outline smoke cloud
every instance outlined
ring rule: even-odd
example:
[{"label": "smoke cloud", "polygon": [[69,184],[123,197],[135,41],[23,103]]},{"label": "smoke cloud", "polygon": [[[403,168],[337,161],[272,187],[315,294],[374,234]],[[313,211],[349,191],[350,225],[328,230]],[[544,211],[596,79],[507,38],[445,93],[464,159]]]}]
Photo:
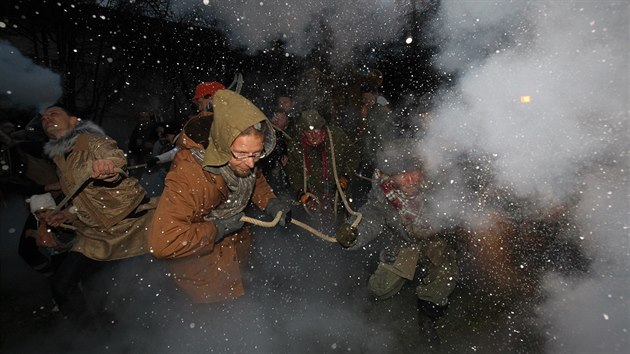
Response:
[{"label": "smoke cloud", "polygon": [[48,69],[37,65],[30,59],[21,54],[19,50],[6,41],[0,41],[0,78],[0,96],[6,97],[11,104],[24,107],[32,107],[40,109],[56,102],[62,96],[61,77],[57,74]]},{"label": "smoke cloud", "polygon": [[[250,53],[268,47],[269,43],[280,38],[286,41],[288,52],[299,55],[306,55],[324,36],[320,24],[324,23],[330,32],[334,41],[333,58],[340,60],[348,60],[354,47],[360,47],[372,41],[387,41],[400,33],[401,25],[400,17],[408,9],[393,1],[373,0],[345,1],[325,0],[312,2],[279,0],[245,1],[231,2],[204,0],[202,10],[204,15],[217,20],[236,46],[244,46]],[[183,1],[179,5],[177,11],[185,12],[200,2]]]},{"label": "smoke cloud", "polygon": [[[497,185],[549,208],[577,194],[580,200],[576,213],[580,240],[593,261],[588,276],[571,278],[563,274],[547,273],[543,284],[548,298],[539,309],[538,325],[546,340],[546,349],[551,352],[624,352],[628,346],[628,301],[630,297],[628,263],[628,125],[628,29],[627,4],[623,1],[470,1],[442,0],[433,33],[442,50],[434,65],[455,77],[458,84],[439,94],[440,107],[418,148],[434,176],[464,151],[482,152],[483,162],[491,165]],[[374,317],[373,307],[386,307],[388,303],[368,306],[366,280],[377,261],[378,246],[359,254],[346,254],[336,245],[328,245],[305,234],[259,231],[246,280],[248,297],[230,302],[196,307],[181,300],[182,293],[169,288],[168,269],[156,267],[156,262],[122,270],[111,295],[128,315],[118,319],[117,337],[104,350],[135,351],[298,352],[406,352],[395,345],[404,330],[407,338],[418,335],[411,308]],[[251,52],[266,47],[269,41],[284,37],[291,52],[302,55],[312,49],[320,35],[319,20],[325,21],[335,40],[334,56],[347,59],[353,47],[392,38],[401,31],[403,10],[393,1],[292,1],[224,2],[177,1],[179,12],[203,3],[202,12],[220,22],[238,46],[244,46]],[[6,42],[0,42],[0,92],[16,102],[32,105],[54,102],[61,94],[59,76],[32,63]],[[450,218],[462,218],[454,185],[436,213]],[[44,339],[52,348],[69,351],[57,336],[69,336],[61,328]],[[94,343],[87,342],[71,351],[95,350]],[[123,296],[133,285],[143,288],[142,293]],[[391,320],[412,320],[405,330]],[[39,341],[21,344],[32,351]],[[403,307],[396,298],[389,306]],[[416,345],[405,351],[418,352]]]},{"label": "smoke cloud", "polygon": [[[558,1],[532,1],[466,2],[445,0],[441,2],[439,18],[435,25],[436,40],[445,42],[435,66],[458,77],[457,85],[441,95],[441,105],[425,138],[418,148],[425,157],[434,175],[464,152],[474,151],[484,156],[483,160],[491,165],[497,183],[520,197],[528,198],[541,207],[550,208],[573,195],[579,195],[580,201],[576,215],[580,225],[580,237],[593,261],[588,279],[571,279],[550,273],[544,282],[550,296],[541,311],[549,326],[548,348],[553,352],[619,352],[628,346],[628,269],[628,134],[628,28],[627,3],[619,1],[580,2]],[[444,202],[439,213],[455,217],[458,213],[458,203]]]}]

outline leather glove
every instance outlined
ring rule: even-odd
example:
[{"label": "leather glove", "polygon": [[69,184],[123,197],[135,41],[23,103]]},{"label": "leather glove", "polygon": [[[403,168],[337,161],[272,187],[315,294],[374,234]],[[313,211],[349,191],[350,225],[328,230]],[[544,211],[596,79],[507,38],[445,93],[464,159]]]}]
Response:
[{"label": "leather glove", "polygon": [[298,200],[305,208],[307,210],[310,212],[315,212],[316,214],[320,210],[318,201],[315,197],[310,194],[305,193],[301,193],[298,199]]},{"label": "leather glove", "polygon": [[298,200],[300,203],[305,205],[305,204],[309,203],[309,201],[313,200],[312,196],[308,195],[310,194],[302,193],[298,198]]},{"label": "leather glove", "polygon": [[36,245],[39,247],[46,247],[55,249],[60,247],[56,241],[54,233],[51,230],[46,224],[43,223],[39,225],[36,238]]},{"label": "leather glove", "polygon": [[146,166],[147,168],[151,168],[155,166],[158,162],[159,164],[159,159],[156,157],[151,157],[146,160]]},{"label": "leather glove", "polygon": [[242,211],[234,216],[219,220],[215,220],[214,223],[217,229],[217,233],[215,237],[215,243],[219,242],[226,236],[242,228],[245,223],[239,219],[245,214]]},{"label": "leather glove", "polygon": [[341,189],[346,190],[349,184],[349,183],[348,179],[344,178],[345,177],[340,177],[339,180],[339,184],[341,188]]},{"label": "leather glove", "polygon": [[282,216],[279,221],[279,224],[284,227],[291,222],[291,210],[290,206],[288,202],[282,199],[277,198],[270,200],[267,206],[266,211],[267,214],[274,218],[278,212],[282,212]]},{"label": "leather glove", "polygon": [[358,236],[357,229],[352,227],[350,224],[344,223],[337,229],[335,233],[335,237],[340,245],[345,248],[350,247],[356,240]]}]

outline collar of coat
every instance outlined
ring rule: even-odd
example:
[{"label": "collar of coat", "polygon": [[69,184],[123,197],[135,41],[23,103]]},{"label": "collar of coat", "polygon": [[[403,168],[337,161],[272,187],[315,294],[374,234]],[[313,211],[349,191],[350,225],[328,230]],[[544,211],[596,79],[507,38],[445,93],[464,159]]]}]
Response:
[{"label": "collar of coat", "polygon": [[51,158],[67,153],[72,148],[77,137],[81,134],[87,133],[92,134],[106,136],[106,135],[102,128],[90,121],[84,121],[82,120],[72,129],[67,132],[63,137],[56,139],[51,139],[44,147],[44,153]]}]

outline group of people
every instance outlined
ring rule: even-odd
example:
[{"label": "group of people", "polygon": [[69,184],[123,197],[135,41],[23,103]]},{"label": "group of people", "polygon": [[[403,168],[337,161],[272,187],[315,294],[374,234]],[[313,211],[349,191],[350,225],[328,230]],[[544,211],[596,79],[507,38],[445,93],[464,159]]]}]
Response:
[{"label": "group of people", "polygon": [[[388,107],[376,104],[376,91],[366,91],[365,107],[358,110],[356,131],[350,126],[343,128],[327,120],[315,109],[300,110],[291,94],[281,94],[269,118],[248,99],[217,82],[203,82],[196,87],[192,101],[197,107],[197,113],[189,118],[180,132],[168,131],[170,143],[161,142],[159,131],[148,113],[144,111],[130,139],[128,154],[96,124],[80,118],[62,104],[51,105],[41,113],[41,128],[48,139],[43,148],[44,154],[54,163],[53,178],[29,199],[32,213],[22,235],[21,243],[28,244],[31,255],[39,248],[48,250],[48,256],[29,261],[26,252],[20,252],[31,266],[49,277],[54,301],[65,317],[87,322],[95,315],[80,287],[98,269],[142,255],[167,260],[175,283],[196,303],[222,302],[245,294],[241,273],[250,249],[252,232],[243,219],[245,209],[252,203],[273,218],[280,216],[280,228],[290,224],[293,208],[299,208],[320,221],[336,220],[338,242],[349,249],[357,249],[377,236],[388,223],[400,219],[392,214],[413,215],[416,206],[403,201],[417,197],[421,184],[417,178],[421,163],[396,171],[379,166],[384,175],[356,177],[359,166],[375,169],[381,141],[375,142],[371,134],[388,120]],[[160,196],[151,196],[128,169],[130,161],[148,165],[171,163]],[[348,216],[340,200],[358,199],[361,192],[368,200],[362,208],[363,213],[373,219],[360,224],[358,229],[343,223]],[[380,265],[370,282],[370,288],[379,300],[393,296],[403,283],[382,276],[383,269]],[[454,280],[438,295],[428,294],[426,298],[443,307]],[[369,185],[368,190],[349,189],[358,178]],[[384,220],[383,206],[390,208],[391,215]],[[401,231],[415,222],[404,218],[409,224],[399,225]],[[396,200],[387,198],[405,188]],[[409,246],[412,252],[421,252],[421,247]],[[413,272],[400,278],[413,279]]]},{"label": "group of people", "polygon": [[[435,338],[435,321],[444,314],[460,276],[456,249],[451,239],[454,228],[437,227],[428,215],[432,201],[428,196],[436,184],[429,180],[423,161],[414,150],[414,140],[394,138],[392,112],[374,87],[364,87],[360,107],[347,116],[341,127],[328,120],[316,109],[300,109],[291,94],[281,94],[269,117],[248,99],[216,82],[204,82],[197,86],[192,100],[198,110],[175,136],[172,148],[138,158],[135,162],[171,163],[160,196],[150,196],[135,177],[128,175],[128,155],[94,123],[81,119],[61,104],[50,106],[41,115],[42,129],[49,139],[44,148],[45,154],[54,161],[57,179],[45,185],[46,191],[56,191],[57,203],[31,204],[37,214],[21,238],[42,247],[63,251],[63,256],[50,273],[54,299],[63,315],[83,320],[91,314],[79,285],[98,268],[110,263],[144,255],[166,260],[176,283],[196,304],[229,300],[245,294],[241,273],[252,243],[252,233],[243,212],[252,203],[272,219],[279,217],[278,227],[286,227],[298,208],[314,219],[334,226],[335,238],[340,246],[350,251],[361,249],[382,235],[394,236],[380,254],[380,262],[366,284],[376,299],[384,300],[396,295],[407,281],[415,281],[421,328]],[[352,220],[357,212],[363,217],[357,226]]]}]

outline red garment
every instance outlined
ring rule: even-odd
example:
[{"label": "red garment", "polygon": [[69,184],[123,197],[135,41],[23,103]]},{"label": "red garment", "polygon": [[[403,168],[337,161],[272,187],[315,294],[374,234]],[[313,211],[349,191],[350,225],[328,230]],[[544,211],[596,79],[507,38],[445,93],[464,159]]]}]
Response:
[{"label": "red garment", "polygon": [[422,201],[419,197],[413,198],[409,198],[404,195],[393,180],[387,178],[379,185],[386,198],[394,208],[398,211],[402,218],[403,224],[407,225],[419,222],[420,212],[422,205]]},{"label": "red garment", "polygon": [[[306,136],[302,135],[301,143],[302,145],[302,153],[305,164],[306,172],[307,175],[310,175],[310,161],[307,152],[307,147],[312,147],[316,148],[322,146],[321,152],[322,172],[322,177],[324,181],[329,181],[328,164],[327,139],[323,138],[323,143],[319,145],[315,145],[311,143],[309,139],[306,138]],[[326,134],[326,130],[321,129],[318,134]]]}]

